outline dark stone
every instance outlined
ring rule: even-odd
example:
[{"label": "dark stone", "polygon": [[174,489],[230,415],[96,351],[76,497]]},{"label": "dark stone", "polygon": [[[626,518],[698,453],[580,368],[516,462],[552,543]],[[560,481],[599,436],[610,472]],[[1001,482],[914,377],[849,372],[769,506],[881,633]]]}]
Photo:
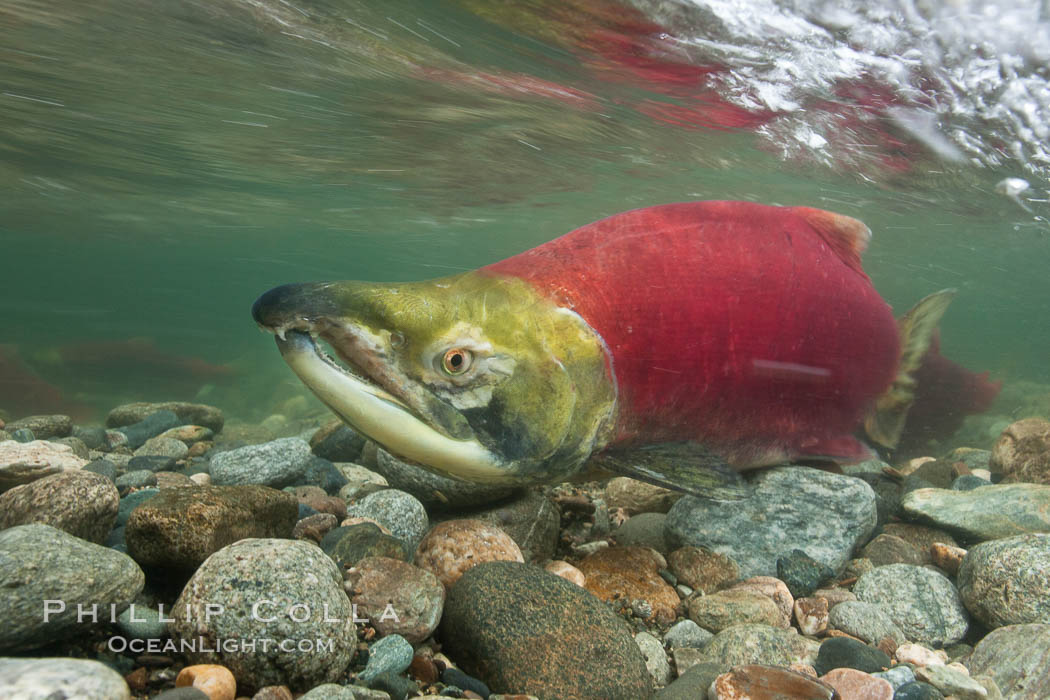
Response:
[{"label": "dark stone", "polygon": [[947,488],[955,478],[959,475],[959,471],[952,462],[944,460],[933,460],[921,465],[906,478],[904,491],[914,490],[908,487],[909,480],[913,479],[924,482],[928,486],[939,488]]},{"label": "dark stone", "polygon": [[712,682],[720,675],[728,670],[723,665],[713,662],[700,662],[690,667],[681,675],[669,685],[659,691],[653,696],[652,700],[694,700],[707,697],[707,691]]},{"label": "dark stone", "polygon": [[157,482],[155,473],[150,470],[142,469],[128,472],[119,476],[114,482],[121,496],[125,496],[134,489],[139,489],[156,486]]},{"label": "dark stone", "polygon": [[398,539],[383,533],[377,525],[370,523],[361,523],[353,525],[335,528],[323,537],[320,544],[323,551],[330,556],[341,569],[349,568],[365,557],[388,557],[404,561],[410,561],[411,555],[404,543]]},{"label": "dark stone", "polygon": [[84,466],[84,470],[102,475],[114,482],[117,477],[117,469],[115,464],[105,459],[97,459]]},{"label": "dark stone", "polygon": [[405,700],[410,694],[414,694],[419,688],[414,681],[408,679],[401,675],[390,672],[385,672],[377,676],[369,682],[368,687],[375,690],[379,690],[388,693],[393,700]]},{"label": "dark stone", "polygon": [[127,467],[128,472],[143,470],[148,470],[152,472],[167,471],[174,471],[176,467],[176,459],[173,457],[157,455],[145,455],[133,457],[129,460]]},{"label": "dark stone", "polygon": [[104,428],[100,427],[88,427],[74,426],[72,436],[80,439],[89,449],[96,450],[103,449],[106,445],[106,432]]},{"label": "dark stone", "polygon": [[926,683],[915,681],[903,685],[897,689],[894,695],[894,700],[944,700],[944,696],[934,687]]},{"label": "dark stone", "polygon": [[298,503],[298,513],[297,520],[302,520],[308,517],[319,514],[319,511],[304,503]]},{"label": "dark stone", "polygon": [[187,686],[184,687],[166,690],[152,697],[152,700],[210,700],[208,695],[196,688]]},{"label": "dark stone", "polygon": [[640,650],[624,620],[588,591],[533,565],[502,561],[481,563],[467,571],[450,589],[440,629],[444,645],[452,657],[462,661],[465,671],[481,679],[492,691],[525,693],[543,697],[599,697],[608,700],[634,700],[651,696],[651,680]]},{"label": "dark stone", "polygon": [[47,440],[53,438],[67,437],[72,434],[73,426],[71,417],[63,415],[36,415],[26,417],[8,424],[6,430],[16,432],[21,429],[28,429],[35,435],[36,439]]},{"label": "dark stone", "polygon": [[315,455],[333,462],[357,462],[365,443],[365,438],[341,422],[336,421],[319,429],[310,439],[310,446]]},{"label": "dark stone", "polygon": [[877,527],[881,527],[892,519],[899,513],[902,490],[902,486],[900,482],[883,473],[864,472],[853,475],[869,484],[874,492],[876,497]]},{"label": "dark stone", "polygon": [[962,491],[970,491],[985,486],[990,486],[992,482],[972,474],[964,474],[953,481],[950,486],[951,490]]},{"label": "dark stone", "polygon": [[314,456],[306,465],[301,476],[294,485],[312,485],[320,487],[329,495],[337,495],[342,487],[348,483],[347,478],[336,468],[332,462],[325,458]]},{"label": "dark stone", "polygon": [[22,428],[16,430],[10,431],[11,438],[16,441],[22,443],[27,443],[32,442],[36,439],[32,431],[26,428]]},{"label": "dark stone", "polygon": [[178,425],[195,425],[207,427],[216,433],[222,432],[224,417],[221,410],[210,405],[174,401],[170,402],[156,403],[141,402],[122,405],[115,408],[107,415],[106,426],[112,428],[134,424],[159,411],[169,411],[178,416]]},{"label": "dark stone", "polygon": [[117,432],[123,433],[127,439],[127,445],[132,449],[136,449],[142,445],[149,439],[181,424],[179,419],[173,411],[167,410],[162,410],[154,413],[136,423],[119,428]]},{"label": "dark stone", "polygon": [[831,579],[835,574],[830,568],[808,556],[803,550],[795,549],[786,556],[777,558],[777,577],[784,582],[795,599],[808,596],[825,582]]},{"label": "dark stone", "polygon": [[487,700],[491,692],[488,687],[481,681],[455,668],[449,668],[445,669],[441,674],[441,681],[447,685],[453,685],[463,690],[468,690],[478,694],[484,699]]},{"label": "dark stone", "polygon": [[127,554],[127,549],[125,537],[125,526],[121,525],[112,529],[103,544],[107,547]]},{"label": "dark stone", "polygon": [[129,494],[121,498],[115,523],[115,527],[117,527],[125,525],[133,509],[154,496],[160,493],[159,489],[153,488],[147,488]]},{"label": "dark stone", "polygon": [[902,564],[921,565],[927,562],[927,556],[917,548],[903,539],[894,535],[880,534],[865,546],[858,556],[869,559],[875,567],[893,564]]},{"label": "dark stone", "polygon": [[891,666],[891,660],[889,656],[880,650],[853,639],[845,637],[832,637],[821,644],[814,667],[820,677],[836,668],[852,668],[868,673],[883,671]]}]

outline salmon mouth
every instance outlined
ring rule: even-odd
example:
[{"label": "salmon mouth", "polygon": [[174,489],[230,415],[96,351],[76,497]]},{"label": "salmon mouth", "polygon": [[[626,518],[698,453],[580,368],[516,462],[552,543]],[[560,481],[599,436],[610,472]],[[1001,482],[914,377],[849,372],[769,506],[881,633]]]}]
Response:
[{"label": "salmon mouth", "polygon": [[[412,392],[409,386],[404,387],[408,402],[382,385],[404,386],[394,370],[386,369],[381,355],[373,355],[356,344],[339,343],[329,332],[320,333],[297,327],[263,328],[273,333],[282,357],[296,375],[316,396],[348,425],[401,458],[453,478],[490,483],[508,483],[512,477],[500,458],[479,442],[458,413],[426,392]],[[323,349],[317,340],[318,336],[330,344],[346,365],[340,363]],[[419,410],[412,404],[422,404],[426,410]],[[434,419],[432,406],[441,414]]]}]

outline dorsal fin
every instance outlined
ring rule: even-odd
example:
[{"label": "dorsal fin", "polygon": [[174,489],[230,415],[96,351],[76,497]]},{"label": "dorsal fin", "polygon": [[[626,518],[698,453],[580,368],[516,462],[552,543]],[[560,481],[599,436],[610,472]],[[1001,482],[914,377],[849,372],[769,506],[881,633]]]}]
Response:
[{"label": "dorsal fin", "polygon": [[860,256],[865,251],[872,236],[871,230],[862,222],[854,218],[819,209],[808,207],[791,207],[792,211],[809,223],[848,266],[863,274]]},{"label": "dorsal fin", "polygon": [[936,328],[957,290],[953,289],[947,289],[932,294],[921,300],[898,321],[900,344],[900,356],[896,377],[887,391],[877,400],[874,408],[865,421],[865,431],[870,439],[886,447],[892,448],[896,446],[904,427],[908,412],[914,400],[916,385],[914,374],[922,364],[923,360],[930,348],[936,341]]}]

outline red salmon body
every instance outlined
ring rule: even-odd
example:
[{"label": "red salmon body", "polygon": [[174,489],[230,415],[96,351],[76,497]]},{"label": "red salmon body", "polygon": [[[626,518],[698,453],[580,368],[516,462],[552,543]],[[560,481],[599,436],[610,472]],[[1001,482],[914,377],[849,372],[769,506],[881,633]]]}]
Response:
[{"label": "red salmon body", "polygon": [[579,314],[602,338],[608,349],[608,370],[619,392],[615,445],[692,439],[718,452],[738,467],[773,463],[781,459],[815,456],[857,459],[869,453],[854,437],[875,400],[892,384],[901,351],[897,325],[890,308],[875,290],[858,259],[871,233],[857,220],[813,209],[775,207],[742,202],[695,202],[652,207],[611,216],[481,270],[482,274],[511,276],[526,280],[546,298]]}]

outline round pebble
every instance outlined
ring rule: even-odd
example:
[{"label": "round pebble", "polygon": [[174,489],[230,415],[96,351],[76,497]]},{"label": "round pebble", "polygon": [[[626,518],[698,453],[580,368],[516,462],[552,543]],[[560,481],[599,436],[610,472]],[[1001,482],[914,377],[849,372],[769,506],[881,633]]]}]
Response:
[{"label": "round pebble", "polygon": [[440,620],[445,598],[445,588],[435,575],[406,562],[386,557],[369,557],[360,560],[345,573],[345,586],[359,618],[366,618],[381,636],[398,634],[411,643],[420,643],[434,632]]},{"label": "round pebble", "polygon": [[193,687],[205,693],[210,700],[236,700],[236,681],[232,673],[226,668],[220,665],[210,664],[201,664],[184,667],[179,673],[175,681],[176,687]]},{"label": "round pebble", "polygon": [[557,560],[547,563],[544,568],[551,573],[553,573],[581,587],[585,586],[585,576],[579,569],[564,561],[560,560]]},{"label": "round pebble", "polygon": [[393,536],[403,541],[410,552],[414,550],[427,532],[429,521],[426,511],[422,503],[410,494],[393,489],[387,489],[369,494],[347,509],[347,516],[371,518],[386,527]]},{"label": "round pebble", "polygon": [[467,570],[480,563],[494,561],[524,561],[522,554],[516,543],[500,529],[479,520],[448,520],[435,526],[420,542],[415,555],[416,565],[432,573],[447,587],[451,587]]}]

